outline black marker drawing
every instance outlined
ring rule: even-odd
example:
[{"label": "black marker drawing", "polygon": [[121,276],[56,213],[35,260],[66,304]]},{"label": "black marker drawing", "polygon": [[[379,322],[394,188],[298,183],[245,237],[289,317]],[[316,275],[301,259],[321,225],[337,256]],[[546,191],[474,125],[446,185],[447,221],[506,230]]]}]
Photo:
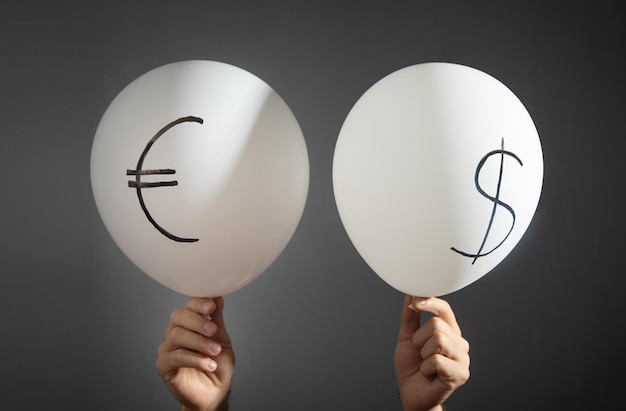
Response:
[{"label": "black marker drawing", "polygon": [[164,169],[142,170],[143,163],[147,154],[154,143],[166,132],[173,127],[181,123],[188,122],[194,122],[203,124],[203,119],[197,117],[189,116],[172,121],[164,127],[151,138],[140,156],[135,170],[127,170],[125,175],[135,175],[135,181],[129,180],[127,185],[132,188],[136,188],[137,196],[141,207],[146,217],[155,228],[165,236],[174,241],[181,242],[197,242],[198,238],[183,238],[172,234],[160,226],[151,215],[146,206],[143,197],[141,189],[148,188],[175,186],[179,183],[175,180],[171,181],[153,182],[141,182],[141,175],[166,174],[171,175],[177,172],[172,169]]},{"label": "black marker drawing", "polygon": [[[479,162],[475,173],[475,186],[481,195],[493,202],[493,206],[490,219],[488,224],[487,229],[481,244],[478,250],[475,254],[463,252],[453,247],[450,249],[464,256],[473,258],[472,263],[473,265],[479,257],[485,256],[491,253],[501,246],[507,239],[511,233],[515,224],[516,215],[513,208],[499,199],[504,165],[504,159],[505,155],[512,157],[518,161],[521,166],[524,165],[517,155],[511,152],[504,150],[504,138],[502,138],[501,149],[492,151],[486,154]],[[483,252],[484,247],[492,226],[496,214],[497,206],[502,206],[512,215],[512,224],[507,234],[501,242],[488,252]],[[486,161],[492,156],[500,153],[500,167],[497,188],[495,198],[489,195],[479,186],[479,178],[480,172]]]}]

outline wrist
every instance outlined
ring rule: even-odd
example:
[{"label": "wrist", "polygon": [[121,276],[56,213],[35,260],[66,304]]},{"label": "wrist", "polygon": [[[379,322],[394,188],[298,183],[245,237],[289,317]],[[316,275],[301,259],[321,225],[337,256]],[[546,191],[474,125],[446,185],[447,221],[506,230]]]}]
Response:
[{"label": "wrist", "polygon": [[228,390],[228,392],[217,408],[216,411],[228,411],[229,407],[230,390]]},{"label": "wrist", "polygon": [[230,389],[222,400],[221,400],[219,404],[215,405],[211,405],[205,408],[197,407],[192,407],[182,404],[180,410],[183,411],[228,411],[229,405]]},{"label": "wrist", "polygon": [[431,408],[423,409],[417,409],[409,407],[403,407],[403,410],[406,411],[446,411],[445,407],[444,407],[442,403]]}]

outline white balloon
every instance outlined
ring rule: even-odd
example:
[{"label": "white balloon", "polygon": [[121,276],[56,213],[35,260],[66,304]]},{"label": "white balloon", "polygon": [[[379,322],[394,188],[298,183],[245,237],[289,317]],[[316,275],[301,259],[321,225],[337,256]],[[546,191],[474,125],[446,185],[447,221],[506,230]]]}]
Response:
[{"label": "white balloon", "polygon": [[540,197],[543,179],[543,157],[539,137],[531,117],[518,98],[498,80],[476,69],[449,63],[425,63],[404,68],[385,77],[370,88],[356,103],[343,124],[336,145],[333,163],[333,182],[336,201],[342,222],[356,249],[373,270],[391,286],[407,294],[422,296],[439,296],[459,290],[480,278],[502,261],[518,243],[532,220]]},{"label": "white balloon", "polygon": [[234,292],[249,283],[267,269],[283,250],[299,223],[307,197],[309,178],[308,154],[302,132],[292,112],[276,92],[259,78],[238,67],[214,61],[183,61],[159,67],[139,77],[122,90],[105,112],[95,134],[91,156],[91,182],[97,208],[112,238],[129,258],[148,275],[165,286],[186,295],[211,297]]}]

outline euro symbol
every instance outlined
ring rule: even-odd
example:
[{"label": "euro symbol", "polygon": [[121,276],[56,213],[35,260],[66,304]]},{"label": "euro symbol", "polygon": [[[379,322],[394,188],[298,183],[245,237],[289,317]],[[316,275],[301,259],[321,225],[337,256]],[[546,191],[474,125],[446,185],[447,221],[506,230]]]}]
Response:
[{"label": "euro symbol", "polygon": [[146,156],[153,145],[163,134],[176,125],[186,122],[194,122],[203,124],[203,119],[197,117],[189,116],[180,118],[171,122],[165,126],[152,137],[148,143],[140,156],[135,170],[127,169],[126,175],[135,175],[135,180],[128,180],[128,186],[136,189],[137,196],[141,207],[146,217],[153,226],[166,237],[174,241],[181,242],[197,242],[198,238],[187,238],[179,237],[167,231],[156,222],[148,210],[143,198],[141,189],[148,188],[175,186],[179,183],[175,180],[171,181],[151,182],[141,182],[141,175],[172,175],[177,172],[172,169],[163,169],[141,170]]},{"label": "euro symbol", "polygon": [[[479,257],[483,257],[490,254],[502,245],[507,239],[511,233],[515,224],[516,215],[512,207],[499,199],[504,166],[504,160],[505,156],[509,156],[518,161],[521,166],[524,165],[517,155],[509,151],[504,151],[504,138],[502,138],[500,150],[495,150],[488,153],[480,160],[475,172],[475,186],[481,195],[493,202],[493,206],[490,219],[488,224],[487,229],[481,244],[477,252],[473,254],[464,252],[452,247],[452,250],[466,257],[473,258],[472,263],[473,265]],[[491,230],[498,206],[501,206],[511,214],[512,218],[511,226],[507,234],[501,242],[488,252],[482,252],[485,244]],[[480,172],[486,161],[492,156],[500,154],[500,166],[498,182],[495,197],[490,196],[480,187],[479,180]]]}]

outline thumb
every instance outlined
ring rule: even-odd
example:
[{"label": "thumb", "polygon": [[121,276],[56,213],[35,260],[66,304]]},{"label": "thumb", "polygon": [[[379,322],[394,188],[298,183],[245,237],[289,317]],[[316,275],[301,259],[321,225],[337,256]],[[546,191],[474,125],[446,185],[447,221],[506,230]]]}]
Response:
[{"label": "thumb", "polygon": [[231,345],[230,337],[226,329],[224,318],[224,305],[225,305],[223,297],[215,297],[214,300],[216,307],[215,311],[211,314],[212,321],[216,324],[218,328],[217,335],[219,339],[222,344],[227,343],[225,344]]},{"label": "thumb", "polygon": [[401,322],[398,337],[398,341],[412,340],[412,335],[416,332],[420,325],[420,320],[421,316],[419,311],[414,310],[411,306],[413,298],[411,296],[407,295],[404,300],[404,302],[401,317]]}]

